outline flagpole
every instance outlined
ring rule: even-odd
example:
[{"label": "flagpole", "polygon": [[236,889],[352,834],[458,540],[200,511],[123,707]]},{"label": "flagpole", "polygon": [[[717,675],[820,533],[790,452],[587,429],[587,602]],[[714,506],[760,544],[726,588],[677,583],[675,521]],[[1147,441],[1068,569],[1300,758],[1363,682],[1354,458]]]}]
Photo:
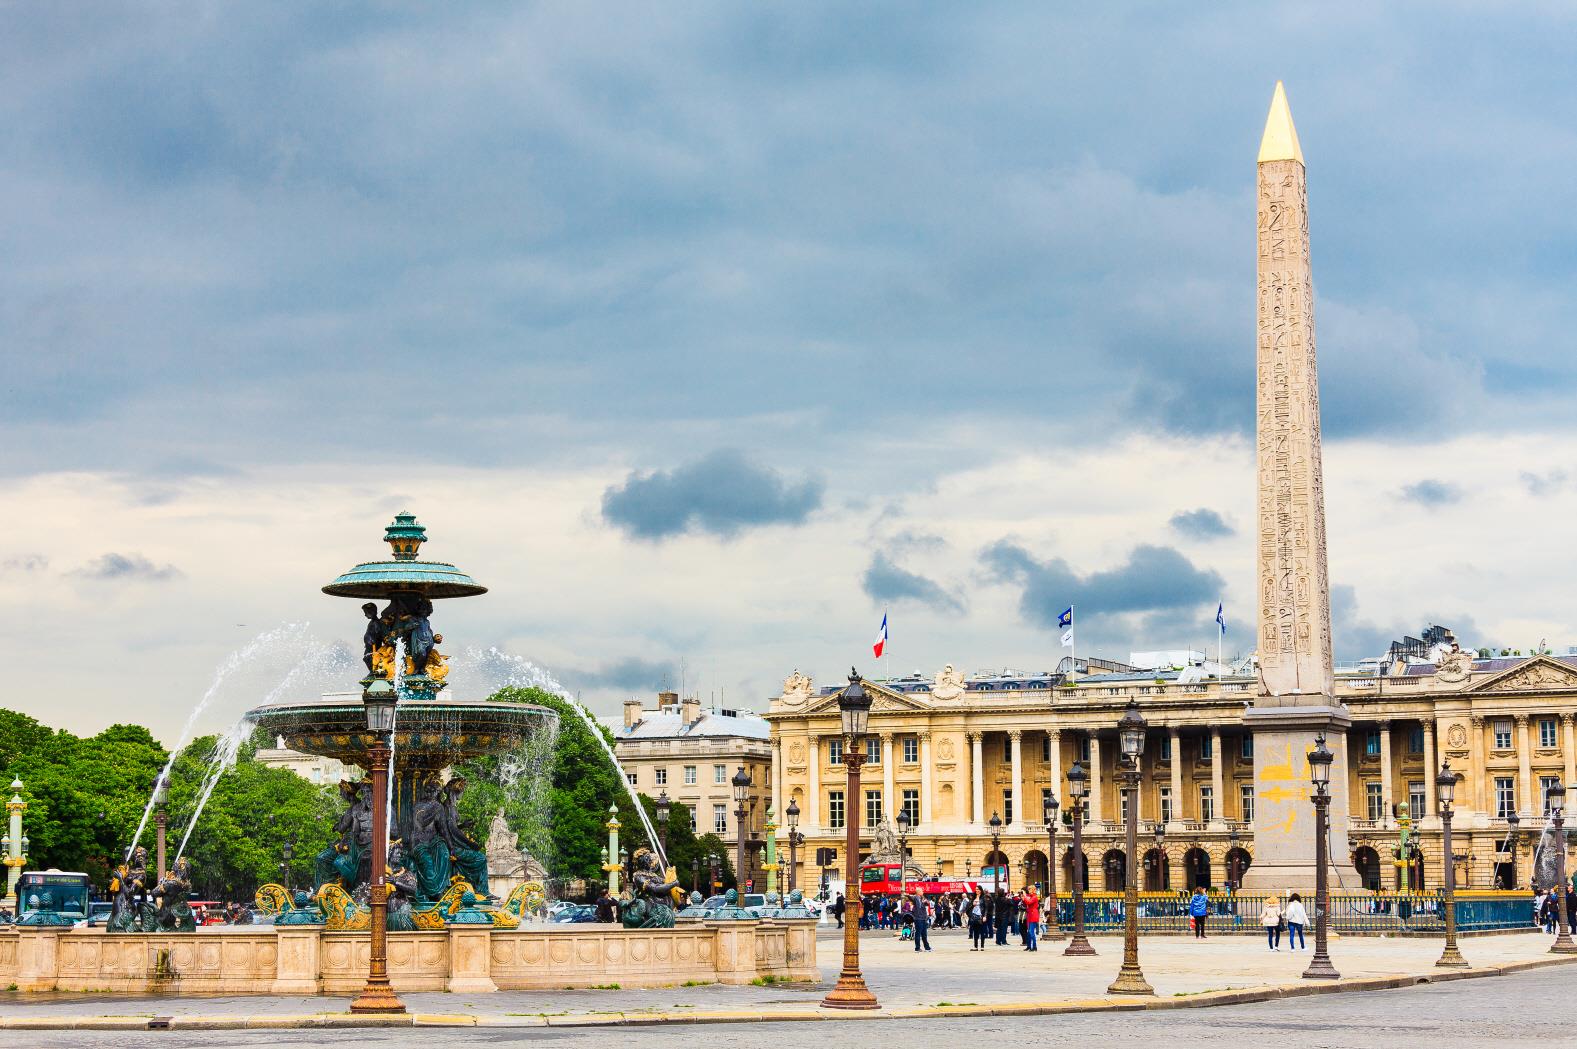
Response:
[{"label": "flagpole", "polygon": [[1069,679],[1073,679],[1077,675],[1076,644],[1076,617],[1075,606],[1070,602],[1070,620],[1069,629],[1073,642],[1070,646],[1071,660]]}]

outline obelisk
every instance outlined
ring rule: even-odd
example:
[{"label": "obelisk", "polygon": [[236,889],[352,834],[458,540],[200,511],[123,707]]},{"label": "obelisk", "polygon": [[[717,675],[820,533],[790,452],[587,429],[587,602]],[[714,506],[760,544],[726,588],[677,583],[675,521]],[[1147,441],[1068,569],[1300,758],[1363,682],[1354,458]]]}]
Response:
[{"label": "obelisk", "polygon": [[1277,82],[1258,157],[1257,466],[1257,528],[1259,689],[1244,721],[1254,736],[1254,845],[1252,863],[1243,880],[1250,890],[1310,889],[1315,875],[1315,817],[1306,755],[1322,730],[1336,758],[1331,777],[1331,857],[1341,865],[1347,855],[1347,712],[1334,695],[1311,266],[1305,163],[1282,84]]}]

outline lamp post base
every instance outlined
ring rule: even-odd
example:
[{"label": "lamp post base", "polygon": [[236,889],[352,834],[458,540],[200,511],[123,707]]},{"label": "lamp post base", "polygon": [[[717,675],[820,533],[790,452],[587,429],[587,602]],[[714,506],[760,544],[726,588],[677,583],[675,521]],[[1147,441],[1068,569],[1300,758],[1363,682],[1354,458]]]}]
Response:
[{"label": "lamp post base", "polygon": [[1446,945],[1440,958],[1435,963],[1437,967],[1467,968],[1471,965],[1463,956],[1454,942]]},{"label": "lamp post base", "polygon": [[352,1013],[363,1014],[397,1014],[406,1012],[403,1002],[393,991],[391,986],[387,981],[379,982],[369,981],[358,998],[351,1003],[349,1008]]},{"label": "lamp post base", "polygon": [[1097,952],[1082,933],[1075,933],[1064,950],[1064,956],[1096,956]]},{"label": "lamp post base", "polygon": [[1577,954],[1577,942],[1574,942],[1564,930],[1564,922],[1563,929],[1550,949],[1549,953],[1558,954]]},{"label": "lamp post base", "polygon": [[1304,979],[1337,979],[1341,975],[1335,969],[1327,955],[1317,953],[1312,960],[1310,966],[1301,974]]},{"label": "lamp post base", "polygon": [[879,1009],[879,1003],[867,986],[861,975],[857,973],[843,973],[839,978],[835,986],[820,1003],[823,1008],[855,1010]]},{"label": "lamp post base", "polygon": [[1108,994],[1154,995],[1155,991],[1146,981],[1138,965],[1124,962],[1114,983],[1108,987]]}]

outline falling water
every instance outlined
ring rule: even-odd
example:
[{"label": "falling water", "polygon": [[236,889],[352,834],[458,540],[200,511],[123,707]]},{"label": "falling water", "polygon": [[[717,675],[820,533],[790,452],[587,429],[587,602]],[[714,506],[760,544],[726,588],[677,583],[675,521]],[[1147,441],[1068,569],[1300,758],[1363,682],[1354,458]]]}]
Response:
[{"label": "falling water", "polygon": [[208,758],[208,768],[192,815],[187,824],[174,858],[179,861],[193,831],[221,775],[234,764],[241,748],[251,737],[256,727],[256,722],[244,716],[227,732],[219,738]]},{"label": "falling water", "polygon": [[[475,676],[482,679],[485,689],[481,694],[489,695],[504,687],[536,687],[551,692],[565,700],[585,724],[618,774],[618,778],[645,830],[651,846],[665,868],[667,863],[660,839],[641,802],[601,729],[589,711],[546,670],[526,659],[505,653],[494,647],[483,650],[472,647],[465,650],[462,660],[455,661],[451,679],[463,668],[466,677]],[[476,683],[468,681],[469,688],[476,689]]]},{"label": "falling water", "polygon": [[[156,782],[166,781],[176,758],[192,737],[195,726],[230,676],[260,655],[273,649],[313,643],[307,632],[310,623],[291,623],[259,634],[246,645],[232,653],[220,665],[210,686],[191,711]],[[157,791],[156,787],[150,794],[138,825],[123,859],[128,859],[137,846],[153,811]]]},{"label": "falling water", "polygon": [[1531,884],[1535,891],[1546,890],[1561,883],[1561,854],[1564,850],[1564,842],[1560,840],[1566,837],[1565,829],[1557,832],[1552,814],[1548,816],[1534,853]]},{"label": "falling water", "polygon": [[[405,638],[401,636],[396,638],[393,675],[394,679],[395,703],[391,723],[385,812],[389,814],[389,820],[393,819],[396,776],[395,773],[397,744],[395,730],[397,728],[400,700],[405,697],[404,679],[405,655]],[[394,832],[386,820],[386,837],[382,843],[384,856],[388,854],[389,840]]]}]

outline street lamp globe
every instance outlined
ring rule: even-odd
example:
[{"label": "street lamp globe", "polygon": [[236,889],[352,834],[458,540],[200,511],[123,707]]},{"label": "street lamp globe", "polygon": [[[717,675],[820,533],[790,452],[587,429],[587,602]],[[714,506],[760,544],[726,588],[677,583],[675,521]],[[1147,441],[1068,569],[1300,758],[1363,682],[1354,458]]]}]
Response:
[{"label": "street lamp globe", "polygon": [[671,801],[664,789],[659,795],[654,804],[656,813],[660,822],[666,823],[669,818],[671,807]]},{"label": "street lamp globe", "polygon": [[1567,789],[1565,785],[1558,780],[1549,787],[1546,794],[1548,807],[1553,811],[1564,809],[1564,799]]},{"label": "street lamp globe", "polygon": [[168,798],[168,777],[161,773],[157,780],[154,788],[153,797],[154,804],[161,806],[167,804]]},{"label": "street lamp globe", "polygon": [[901,808],[896,817],[897,824],[900,834],[906,834],[910,828],[911,824],[907,810]]},{"label": "street lamp globe", "polygon": [[395,722],[395,709],[397,697],[392,684],[385,679],[379,678],[372,681],[364,691],[363,696],[367,728],[371,732],[378,735],[392,732]]},{"label": "street lamp globe", "polygon": [[1055,827],[1060,804],[1056,797],[1048,794],[1044,809],[1044,821],[1048,828]]},{"label": "street lamp globe", "polygon": [[1089,776],[1080,763],[1076,762],[1067,774],[1069,794],[1077,803],[1087,796]]},{"label": "street lamp globe", "polygon": [[800,814],[800,810],[795,799],[791,799],[789,804],[785,811],[786,820],[786,824],[791,833],[797,828]]},{"label": "street lamp globe", "polygon": [[1164,846],[1165,827],[1163,823],[1158,821],[1155,825],[1154,832],[1155,845],[1158,850]]},{"label": "street lamp globe", "polygon": [[1441,768],[1436,780],[1437,795],[1439,808],[1442,813],[1449,811],[1453,806],[1456,783],[1456,774],[1451,770],[1448,759],[1442,762]]},{"label": "street lamp globe", "polygon": [[741,807],[745,804],[752,781],[744,766],[740,766],[732,779],[734,798]]},{"label": "street lamp globe", "polygon": [[869,714],[874,699],[864,690],[862,682],[856,669],[851,668],[848,684],[839,695],[839,707],[844,737],[855,738],[864,736],[867,730]]},{"label": "street lamp globe", "polygon": [[1123,716],[1119,722],[1118,727],[1122,754],[1131,763],[1136,764],[1144,748],[1147,724],[1141,714],[1136,700],[1130,699]]},{"label": "street lamp globe", "polygon": [[1327,746],[1324,732],[1317,735],[1314,749],[1308,752],[1307,759],[1310,769],[1311,782],[1317,792],[1323,794],[1330,781],[1332,765],[1335,755]]},{"label": "street lamp globe", "polygon": [[989,822],[993,836],[999,835],[1003,822],[998,813],[994,810]]}]

